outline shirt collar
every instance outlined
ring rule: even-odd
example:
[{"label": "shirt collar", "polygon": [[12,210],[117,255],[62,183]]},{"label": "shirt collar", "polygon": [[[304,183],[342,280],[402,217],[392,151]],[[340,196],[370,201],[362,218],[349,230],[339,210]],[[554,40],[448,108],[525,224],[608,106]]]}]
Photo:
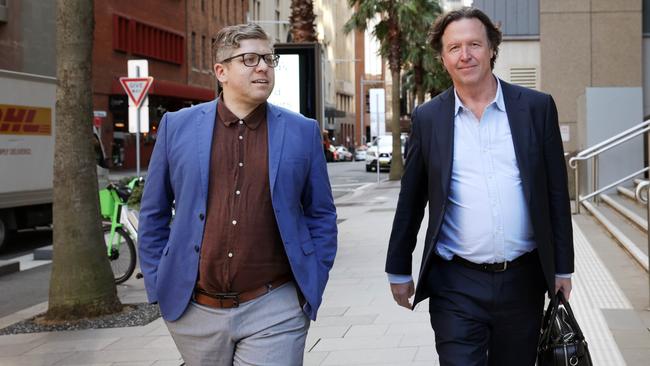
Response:
[{"label": "shirt collar", "polygon": [[[259,105],[245,117],[241,119],[248,128],[254,130],[259,127],[262,122],[265,118],[266,112],[266,102]],[[220,95],[218,99],[217,108],[217,112],[218,120],[228,127],[240,121],[240,118],[233,114],[228,108],[223,101],[223,95]]]},{"label": "shirt collar", "polygon": [[[500,80],[499,78],[495,77],[497,84],[497,89],[495,97],[492,102],[488,104],[488,106],[494,104],[499,111],[506,112],[505,105]],[[459,97],[455,88],[454,89],[455,104],[454,111],[454,116],[457,116],[459,112],[463,109],[467,110],[468,108],[464,105]]]}]

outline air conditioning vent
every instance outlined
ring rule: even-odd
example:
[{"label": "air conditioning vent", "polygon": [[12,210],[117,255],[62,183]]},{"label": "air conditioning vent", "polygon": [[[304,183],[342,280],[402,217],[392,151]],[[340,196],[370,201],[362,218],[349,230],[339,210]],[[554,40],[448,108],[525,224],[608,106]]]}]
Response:
[{"label": "air conditioning vent", "polygon": [[520,85],[529,88],[534,89],[538,89],[538,75],[536,67],[510,67],[510,82],[514,84]]}]

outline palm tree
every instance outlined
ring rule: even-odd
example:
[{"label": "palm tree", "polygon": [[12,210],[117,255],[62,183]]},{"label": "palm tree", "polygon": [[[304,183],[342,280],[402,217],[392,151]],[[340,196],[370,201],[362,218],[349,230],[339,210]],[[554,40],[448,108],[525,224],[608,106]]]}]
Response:
[{"label": "palm tree", "polygon": [[405,59],[407,71],[410,75],[412,82],[412,87],[417,97],[417,103],[420,104],[424,102],[425,92],[432,89],[444,90],[451,85],[449,77],[442,67],[432,48],[428,43],[428,32],[435,20],[441,13],[441,9],[437,1],[433,0],[412,0],[405,3],[405,9],[402,24],[402,30],[406,44],[405,51]]},{"label": "palm tree", "polygon": [[388,60],[389,67],[392,79],[391,95],[392,102],[391,107],[393,112],[390,123],[393,139],[393,150],[389,179],[394,180],[402,179],[403,167],[401,150],[400,127],[400,75],[402,67],[404,38],[401,29],[400,15],[405,11],[405,2],[397,0],[348,0],[350,8],[354,6],[357,10],[345,24],[344,31],[348,33],[354,30],[365,31],[368,26],[368,21],[380,15],[381,19],[375,26],[371,33],[378,39],[380,46],[380,55]]},{"label": "palm tree", "polygon": [[56,126],[53,195],[53,218],[54,224],[53,247],[53,263],[50,283],[49,302],[46,319],[55,321],[96,316],[120,311],[122,307],[118,298],[104,243],[99,216],[97,176],[92,143],[92,76],[91,72],[94,22],[93,0],[57,0],[57,57]]},{"label": "palm tree", "polygon": [[316,17],[313,10],[313,0],[291,0],[291,13],[290,17],[291,29],[291,35],[292,41],[297,43],[310,42],[318,42],[316,29],[314,21]]}]

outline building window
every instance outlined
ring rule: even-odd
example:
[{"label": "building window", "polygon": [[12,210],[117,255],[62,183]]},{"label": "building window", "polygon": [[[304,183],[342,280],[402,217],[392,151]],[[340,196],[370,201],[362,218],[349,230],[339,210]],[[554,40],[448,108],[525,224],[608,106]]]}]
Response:
[{"label": "building window", "polygon": [[205,0],[200,0],[201,10],[204,14],[205,12]]},{"label": "building window", "polygon": [[211,72],[213,71],[213,67],[214,63],[216,63],[215,55],[216,51],[216,40],[217,39],[213,38],[211,40],[211,50],[210,57],[211,61],[209,65]]},{"label": "building window", "polygon": [[208,66],[208,47],[206,43],[205,42],[205,36],[201,36],[201,70],[207,70]]},{"label": "building window", "polygon": [[180,65],[184,63],[184,36],[180,34],[170,31],[119,15],[113,15],[113,47],[115,51],[123,52]]},{"label": "building window", "polygon": [[197,68],[198,67],[197,63],[196,50],[196,33],[192,31],[191,36],[191,64],[193,68]]}]

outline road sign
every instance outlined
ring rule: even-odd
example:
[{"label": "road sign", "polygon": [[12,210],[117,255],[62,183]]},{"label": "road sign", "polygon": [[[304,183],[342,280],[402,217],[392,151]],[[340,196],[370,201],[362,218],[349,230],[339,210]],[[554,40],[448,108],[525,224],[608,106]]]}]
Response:
[{"label": "road sign", "polygon": [[121,77],[119,80],[127,94],[129,98],[136,108],[139,108],[153,82],[153,77],[135,78]]}]

